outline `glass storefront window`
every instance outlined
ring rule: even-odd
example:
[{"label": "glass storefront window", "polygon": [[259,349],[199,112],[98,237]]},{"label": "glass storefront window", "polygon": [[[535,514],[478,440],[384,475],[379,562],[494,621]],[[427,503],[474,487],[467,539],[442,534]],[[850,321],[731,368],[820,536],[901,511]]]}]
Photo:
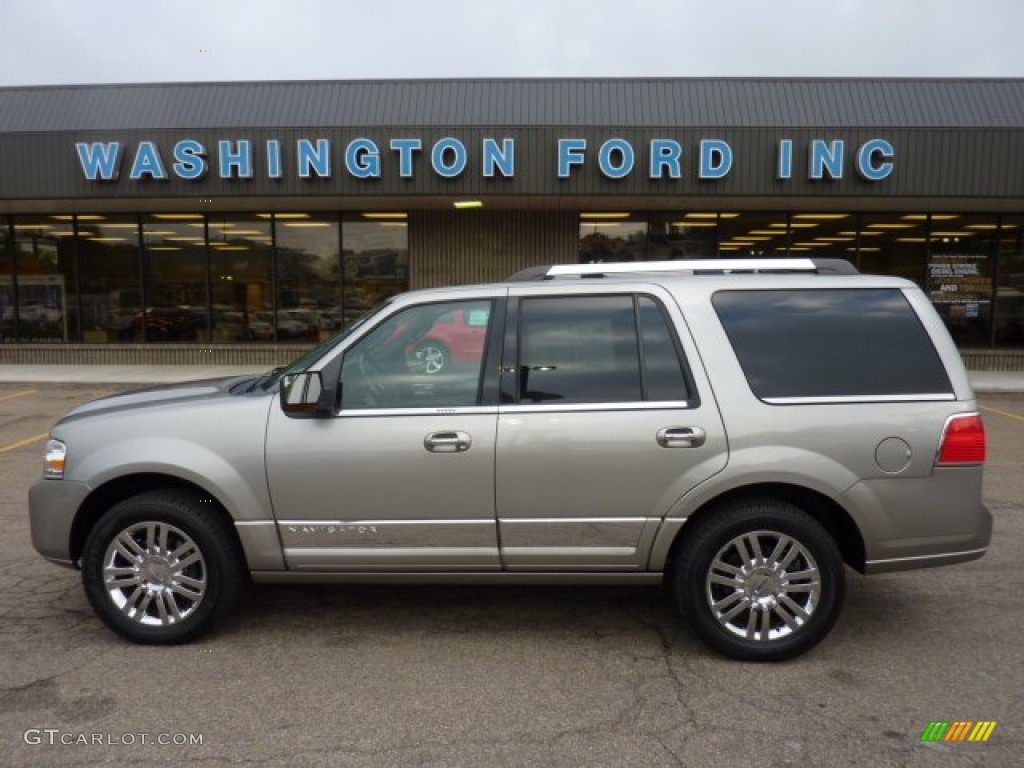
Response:
[{"label": "glass storefront window", "polygon": [[858,237],[858,220],[856,214],[837,212],[797,212],[790,216],[790,254],[795,257],[841,258],[856,264]]},{"label": "glass storefront window", "polygon": [[343,314],[345,322],[354,319],[384,299],[407,290],[409,273],[408,230],[406,221],[343,221],[342,228],[343,277]]},{"label": "glass storefront window", "polygon": [[932,214],[930,219],[927,291],[958,345],[968,347],[989,346],[991,337],[992,306],[994,267],[999,221],[997,216],[965,214]]},{"label": "glass storefront window", "polygon": [[719,213],[719,250],[723,258],[785,257],[788,251],[787,230],[787,218],[785,213]]},{"label": "glass storefront window", "polygon": [[648,259],[656,261],[691,259],[717,258],[718,225],[718,216],[714,213],[690,212],[674,214],[652,214],[649,221],[648,248]]},{"label": "glass storefront window", "polygon": [[[927,271],[928,237],[928,214],[863,214],[860,219],[860,228],[857,236],[859,240],[859,268],[863,273],[900,276],[913,281],[923,288]],[[856,227],[850,226],[850,232]]]},{"label": "glass storefront window", "polygon": [[17,301],[18,337],[20,341],[33,343],[66,342],[74,339],[77,313],[73,304],[76,288],[74,284],[74,242],[72,216],[60,217],[15,217],[14,222],[14,257],[18,272]]},{"label": "glass storefront window", "polygon": [[79,215],[76,219],[78,267],[80,286],[79,302],[82,314],[82,341],[86,343],[118,343],[131,342],[134,337],[133,324],[141,321],[142,302],[141,295],[142,287],[140,267],[139,226],[136,216],[92,215]]},{"label": "glass storefront window", "polygon": [[1024,347],[1024,215],[1005,215],[1002,221],[1002,226],[999,232],[998,255],[998,282],[996,290],[995,325],[994,334],[996,346],[1007,346]]},{"label": "glass storefront window", "polygon": [[[211,341],[215,343],[230,343],[273,338],[272,245],[270,221],[253,215],[210,215],[207,222],[210,271],[211,305]],[[279,318],[278,327],[293,329],[301,327],[303,332],[295,332],[293,338],[316,340],[309,335],[307,324],[292,318]]]},{"label": "glass storefront window", "polygon": [[[279,339],[299,338],[314,340],[326,337],[341,327],[340,239],[338,217],[332,214],[286,213],[274,216],[277,259],[277,276],[278,284],[277,313],[283,319],[278,325]],[[304,324],[306,328],[299,332],[298,323]]]},{"label": "glass storefront window", "polygon": [[647,260],[647,222],[643,216],[623,213],[583,213],[580,217],[579,244],[579,263],[627,262]]},{"label": "glass storefront window", "polygon": [[7,217],[0,215],[0,343],[7,343],[15,341],[14,332],[14,277],[13,260],[10,244],[9,225]]},{"label": "glass storefront window", "polygon": [[203,214],[153,214],[143,217],[143,229],[145,268],[145,311],[132,323],[133,338],[138,341],[171,342],[209,342],[208,264],[205,237],[205,222]]}]

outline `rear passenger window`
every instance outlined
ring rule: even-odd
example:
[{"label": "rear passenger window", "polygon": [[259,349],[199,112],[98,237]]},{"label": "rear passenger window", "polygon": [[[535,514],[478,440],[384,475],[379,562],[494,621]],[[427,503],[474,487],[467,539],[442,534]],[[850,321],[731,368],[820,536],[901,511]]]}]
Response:
[{"label": "rear passenger window", "polygon": [[721,291],[711,299],[755,396],[765,400],[793,398],[842,398],[952,394],[952,386],[934,346],[912,307],[899,289],[819,289],[797,290]]},{"label": "rear passenger window", "polygon": [[659,305],[652,298],[618,295],[527,298],[520,303],[520,329],[518,371],[519,402],[524,403],[588,403],[639,402],[644,400],[681,401],[687,398],[686,377],[668,321]]}]

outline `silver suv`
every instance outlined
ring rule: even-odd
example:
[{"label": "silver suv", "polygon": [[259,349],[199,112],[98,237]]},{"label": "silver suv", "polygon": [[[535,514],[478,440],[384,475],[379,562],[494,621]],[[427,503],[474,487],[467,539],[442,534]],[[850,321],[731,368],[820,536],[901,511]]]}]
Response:
[{"label": "silver suv", "polygon": [[[194,639],[228,611],[246,581],[308,583],[386,582],[668,584],[697,634],[717,651],[742,660],[781,660],[807,651],[830,632],[844,599],[844,564],[866,574],[963,562],[983,556],[990,540],[991,518],[981,499],[985,430],[957,350],[925,295],[910,281],[856,274],[847,263],[800,259],[576,265],[526,271],[501,284],[412,292],[386,302],[286,369],[255,378],[199,382],[114,396],[76,407],[55,426],[46,450],[44,477],[30,489],[33,544],[49,560],[81,568],[87,598],[106,625],[134,642],[169,643]],[[445,347],[445,366],[431,365],[422,340]]]}]

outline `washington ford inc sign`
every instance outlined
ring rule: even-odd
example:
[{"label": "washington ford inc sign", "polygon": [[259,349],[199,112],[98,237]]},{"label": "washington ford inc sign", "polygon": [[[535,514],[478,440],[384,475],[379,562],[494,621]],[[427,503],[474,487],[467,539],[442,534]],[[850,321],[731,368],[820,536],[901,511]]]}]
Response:
[{"label": "washington ford inc sign", "polygon": [[[356,179],[381,179],[385,159],[393,163],[399,178],[412,179],[419,173],[432,173],[441,178],[455,179],[472,170],[485,178],[516,177],[517,144],[514,138],[483,138],[478,146],[469,146],[458,138],[446,137],[428,145],[420,138],[393,138],[384,144],[365,137],[338,144],[326,138],[302,138],[288,144],[274,138],[260,143],[247,139],[221,139],[210,147],[189,137],[166,147],[145,139],[133,148],[120,141],[75,143],[82,172],[88,181],[116,181],[126,166],[131,180],[178,178],[197,182],[213,172],[222,179],[252,179],[257,171],[268,179],[282,179],[286,166],[300,178],[329,178],[340,171]],[[735,154],[728,141],[709,137],[686,149],[678,140],[658,137],[639,145],[621,138],[612,138],[593,146],[584,138],[558,138],[555,150],[557,178],[567,179],[589,164],[595,164],[603,176],[615,180],[643,172],[651,179],[680,179],[685,172],[707,180],[726,178],[734,168]],[[842,179],[846,168],[851,166],[865,181],[885,180],[894,170],[895,152],[892,143],[878,137],[854,146],[841,139],[812,139],[803,147],[796,147],[792,139],[780,139],[775,145],[775,177],[783,181],[799,174],[809,179]]]}]

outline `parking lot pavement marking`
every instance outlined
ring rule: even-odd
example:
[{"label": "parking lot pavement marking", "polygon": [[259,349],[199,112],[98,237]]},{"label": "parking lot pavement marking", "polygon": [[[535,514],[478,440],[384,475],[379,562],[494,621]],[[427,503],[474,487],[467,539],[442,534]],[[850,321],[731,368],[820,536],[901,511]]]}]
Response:
[{"label": "parking lot pavement marking", "polygon": [[16,392],[2,396],[0,396],[0,401],[3,401],[34,394],[38,391],[34,389],[30,389]]},{"label": "parking lot pavement marking", "polygon": [[1005,411],[988,406],[981,406],[981,410],[991,412],[1016,420],[1024,422],[1024,416]]},{"label": "parking lot pavement marking", "polygon": [[1,447],[0,448],[0,453],[4,453],[30,444],[44,439],[48,437],[50,433],[44,433]]}]

